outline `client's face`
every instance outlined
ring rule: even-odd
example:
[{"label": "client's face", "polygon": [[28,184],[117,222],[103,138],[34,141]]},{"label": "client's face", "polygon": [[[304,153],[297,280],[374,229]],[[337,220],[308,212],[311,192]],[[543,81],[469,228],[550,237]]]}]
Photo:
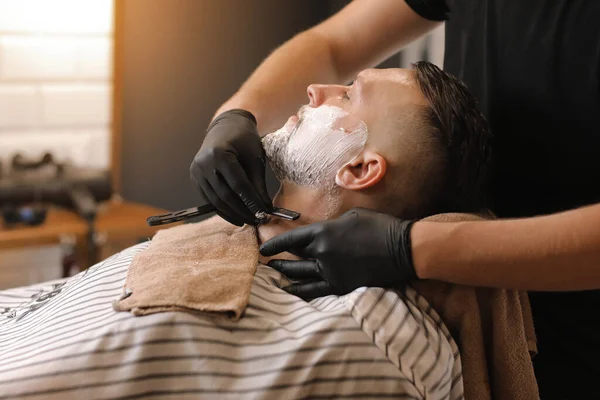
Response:
[{"label": "client's face", "polygon": [[288,121],[281,129],[266,136],[263,140],[263,145],[271,166],[279,180],[302,187],[321,188],[332,188],[336,172],[360,153],[364,148],[368,135],[367,127],[361,120],[355,120],[349,127],[350,115],[342,109],[334,106],[323,105],[319,107],[303,106],[297,116],[290,117]]},{"label": "client's face", "polygon": [[291,116],[283,127],[263,138],[263,145],[272,167],[279,180],[300,186],[329,189],[335,186],[335,179],[337,172],[364,151],[368,141],[385,145],[388,125],[398,122],[399,115],[410,115],[402,111],[418,105],[427,105],[426,100],[413,79],[413,70],[391,69],[384,70],[370,69],[359,73],[352,86],[328,85],[312,85],[307,88],[309,104],[300,108],[298,115]]}]

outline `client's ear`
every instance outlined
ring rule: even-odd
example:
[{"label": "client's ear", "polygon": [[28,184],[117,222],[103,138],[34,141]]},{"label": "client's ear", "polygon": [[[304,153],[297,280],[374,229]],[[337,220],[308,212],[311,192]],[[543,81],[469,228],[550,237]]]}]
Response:
[{"label": "client's ear", "polygon": [[338,170],[335,181],[338,186],[350,190],[361,190],[373,186],[383,179],[385,175],[387,167],[386,160],[380,155],[371,151],[364,151],[352,161]]}]

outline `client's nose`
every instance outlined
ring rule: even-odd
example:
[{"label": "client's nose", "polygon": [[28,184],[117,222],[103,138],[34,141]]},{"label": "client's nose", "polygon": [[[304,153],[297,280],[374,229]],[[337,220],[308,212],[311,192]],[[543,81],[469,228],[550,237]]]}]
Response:
[{"label": "client's nose", "polygon": [[307,92],[309,99],[309,106],[313,107],[317,107],[324,102],[324,94],[325,90],[324,89],[325,85],[312,84],[307,87]]},{"label": "client's nose", "polygon": [[313,107],[317,107],[323,104],[328,102],[328,100],[337,98],[341,98],[345,89],[345,86],[335,85],[329,85],[313,84],[308,86],[307,92],[309,99],[309,106]]}]

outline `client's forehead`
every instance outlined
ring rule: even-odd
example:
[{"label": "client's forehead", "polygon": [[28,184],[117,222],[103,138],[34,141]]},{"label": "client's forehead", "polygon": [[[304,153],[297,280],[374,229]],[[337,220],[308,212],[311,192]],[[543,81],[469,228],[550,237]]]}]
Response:
[{"label": "client's forehead", "polygon": [[414,71],[410,69],[396,68],[380,69],[376,69],[372,68],[370,69],[366,69],[357,74],[356,80],[369,81],[374,82],[379,81],[394,82],[404,84],[409,84],[414,81],[415,75]]},{"label": "client's forehead", "polygon": [[389,105],[427,105],[427,102],[419,87],[414,70],[408,69],[393,68],[391,69],[368,69],[361,72],[356,76],[355,85],[361,90],[361,96],[363,101],[371,101],[379,103],[386,103]]},{"label": "client's forehead", "polygon": [[385,95],[389,95],[394,97],[394,99],[385,98],[387,100],[395,100],[398,104],[403,102],[415,104],[427,105],[427,101],[423,95],[417,81],[415,71],[411,69],[397,68],[390,68],[388,69],[368,69],[361,72],[356,76],[356,83],[362,86],[364,92],[365,100],[374,97]]},{"label": "client's forehead", "polygon": [[353,109],[348,111],[364,121],[371,132],[376,131],[383,125],[400,121],[405,123],[409,122],[420,108],[428,105],[427,101],[420,89],[413,70],[395,68],[393,69],[368,69],[361,72],[357,75],[352,88],[352,97],[357,100]]}]

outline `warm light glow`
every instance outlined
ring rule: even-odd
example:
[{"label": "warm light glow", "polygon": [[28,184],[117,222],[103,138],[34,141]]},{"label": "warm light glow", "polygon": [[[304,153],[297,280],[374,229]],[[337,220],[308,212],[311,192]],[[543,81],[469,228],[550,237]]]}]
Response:
[{"label": "warm light glow", "polygon": [[113,16],[115,0],[0,0],[0,164],[11,159],[14,154],[21,153],[37,158],[47,151],[52,151],[60,162],[72,162],[77,165],[107,168],[110,164],[111,116],[112,86]]},{"label": "warm light glow", "polygon": [[26,11],[29,15],[25,18],[29,20],[30,30],[41,33],[107,33],[112,31],[113,0],[12,0],[18,3],[22,11]]}]

